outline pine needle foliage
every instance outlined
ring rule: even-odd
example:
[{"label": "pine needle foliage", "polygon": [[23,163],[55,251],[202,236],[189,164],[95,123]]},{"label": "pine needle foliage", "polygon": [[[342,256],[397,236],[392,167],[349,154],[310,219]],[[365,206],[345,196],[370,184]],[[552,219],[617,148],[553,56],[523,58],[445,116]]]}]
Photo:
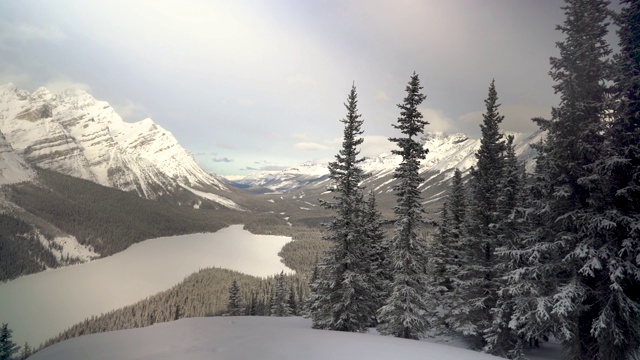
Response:
[{"label": "pine needle foliage", "polygon": [[0,360],[10,360],[14,358],[13,355],[18,353],[20,347],[14,343],[11,339],[12,339],[12,330],[7,326],[9,325],[4,322],[0,328]]},{"label": "pine needle foliage", "polygon": [[486,331],[490,328],[493,321],[491,309],[495,308],[502,279],[498,270],[500,260],[495,253],[501,242],[496,226],[501,217],[498,208],[498,198],[502,191],[504,160],[506,146],[499,126],[504,118],[499,112],[498,97],[494,80],[489,85],[488,95],[485,101],[486,110],[483,116],[483,121],[480,125],[482,135],[480,147],[475,155],[477,159],[476,167],[471,169],[471,174],[468,206],[460,246],[461,252],[461,265],[456,276],[456,295],[453,305],[451,324],[455,332],[467,338],[473,348],[482,349],[486,344],[484,337]]},{"label": "pine needle foliage", "polygon": [[337,213],[325,227],[325,238],[333,244],[318,265],[318,277],[311,287],[311,301],[309,308],[314,328],[354,332],[364,332],[375,319],[375,293],[372,283],[370,265],[368,259],[367,240],[363,221],[365,206],[362,183],[366,176],[360,165],[364,160],[358,148],[363,143],[362,132],[363,120],[357,110],[357,92],[354,84],[351,89],[346,103],[347,115],[341,122],[345,125],[343,135],[342,147],[328,167],[333,185],[333,202],[321,202],[325,208],[333,210]]},{"label": "pine needle foliage", "polygon": [[234,279],[229,289],[229,299],[227,307],[227,316],[238,316],[243,315],[243,310],[242,299],[240,293],[240,289],[236,280]]},{"label": "pine needle foliage", "polygon": [[456,168],[452,177],[448,202],[444,203],[441,212],[441,218],[437,232],[429,247],[429,261],[428,272],[432,285],[436,292],[440,309],[438,317],[440,327],[448,332],[450,328],[451,316],[455,300],[455,288],[460,270],[462,254],[462,239],[464,222],[466,217],[466,193],[461,171]]},{"label": "pine needle foliage", "polygon": [[434,310],[434,304],[428,302],[432,293],[426,273],[427,252],[425,239],[418,236],[418,232],[422,225],[422,207],[419,186],[424,181],[419,174],[420,160],[425,159],[427,151],[418,140],[427,124],[418,108],[427,97],[422,93],[419,76],[414,72],[406,88],[406,96],[402,104],[397,104],[401,111],[400,116],[393,127],[399,130],[405,137],[389,138],[400,148],[391,152],[402,157],[402,161],[395,171],[394,177],[399,183],[393,188],[398,202],[393,211],[396,217],[394,234],[390,244],[390,253],[393,278],[390,295],[378,313],[379,324],[378,329],[381,334],[411,339],[420,339],[431,326]]},{"label": "pine needle foliage", "polygon": [[610,86],[614,69],[610,60],[611,51],[605,39],[608,31],[610,13],[608,9],[609,2],[602,0],[565,0],[565,22],[557,27],[566,37],[556,44],[561,56],[551,58],[551,77],[555,82],[554,89],[560,96],[560,104],[552,109],[552,120],[535,119],[542,130],[546,131],[547,137],[538,148],[539,154],[527,207],[523,212],[529,220],[528,228],[521,236],[521,249],[514,249],[508,253],[514,259],[524,260],[523,264],[509,274],[509,292],[517,297],[511,327],[520,331],[523,338],[532,338],[549,331],[564,342],[567,356],[571,359],[601,359],[618,358],[602,348],[603,335],[616,327],[601,320],[610,319],[608,302],[614,298],[604,295],[612,289],[608,279],[617,273],[609,271],[619,258],[619,251],[611,234],[616,226],[607,205],[607,189],[609,181],[596,169],[609,152],[606,145],[606,126],[612,110]]}]

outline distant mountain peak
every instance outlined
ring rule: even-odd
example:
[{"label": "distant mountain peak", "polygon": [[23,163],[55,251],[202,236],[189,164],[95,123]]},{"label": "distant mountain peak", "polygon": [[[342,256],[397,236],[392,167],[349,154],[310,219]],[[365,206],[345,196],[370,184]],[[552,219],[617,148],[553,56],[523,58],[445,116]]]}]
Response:
[{"label": "distant mountain peak", "polygon": [[[453,169],[457,168],[464,172],[476,163],[475,153],[479,149],[480,141],[462,133],[448,134],[444,132],[426,132],[422,138],[423,146],[429,150],[425,158],[421,163],[420,173],[424,174],[430,172],[434,174],[446,173],[449,177]],[[320,164],[309,162],[305,162],[299,165],[277,172],[260,172],[235,180],[236,184],[266,188],[275,191],[285,191],[298,190],[324,181],[328,176],[329,172],[326,164]],[[391,187],[393,172],[401,160],[400,156],[389,153],[384,153],[377,156],[367,158],[361,165],[364,171],[372,175],[364,182],[368,184],[380,183]],[[529,145],[540,140],[541,132],[531,134],[513,133],[515,138],[516,154],[531,167],[534,152]]]},{"label": "distant mountain peak", "polygon": [[173,135],[149,118],[133,123],[124,122],[109,103],[98,100],[84,90],[68,89],[55,94],[42,86],[32,93],[18,89],[12,84],[0,85],[0,129],[15,152],[31,164],[127,191],[134,191],[145,198],[155,198],[163,194],[182,189],[181,183],[197,189],[228,191],[216,177],[209,174],[197,165],[191,153],[182,147]]}]

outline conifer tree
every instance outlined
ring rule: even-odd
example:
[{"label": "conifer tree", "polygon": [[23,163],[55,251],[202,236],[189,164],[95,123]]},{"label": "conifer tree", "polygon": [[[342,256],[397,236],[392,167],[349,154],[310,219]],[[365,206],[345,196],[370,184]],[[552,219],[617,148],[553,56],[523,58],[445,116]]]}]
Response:
[{"label": "conifer tree", "polygon": [[598,359],[640,358],[640,296],[638,292],[640,285],[640,94],[640,1],[623,1],[624,7],[619,17],[620,53],[615,57],[614,90],[615,107],[612,120],[609,124],[605,145],[607,153],[597,163],[592,174],[588,178],[591,182],[585,182],[592,193],[603,188],[603,193],[593,199],[591,205],[595,210],[586,213],[580,218],[584,236],[584,248],[591,250],[586,255],[581,272],[591,280],[590,289],[599,305],[589,318],[594,317],[590,329],[590,335],[597,340]]},{"label": "conifer tree", "polygon": [[484,335],[493,322],[491,311],[496,306],[501,280],[498,272],[499,260],[496,256],[496,249],[502,244],[495,228],[501,217],[498,211],[498,199],[503,179],[505,144],[499,126],[504,117],[498,111],[499,106],[495,80],[489,86],[488,96],[485,101],[486,111],[483,115],[483,122],[480,126],[482,135],[480,147],[476,154],[477,162],[476,168],[471,168],[470,195],[464,228],[465,233],[461,243],[461,265],[458,269],[457,283],[453,306],[452,326],[455,331],[467,338],[473,348],[480,349],[486,345]]},{"label": "conifer tree", "polygon": [[402,161],[393,174],[398,183],[393,188],[398,201],[394,211],[396,217],[394,234],[390,244],[390,253],[393,270],[393,281],[391,285],[391,293],[385,304],[378,312],[379,328],[380,334],[412,339],[419,339],[431,325],[435,305],[429,301],[433,293],[429,285],[425,270],[426,262],[426,244],[424,239],[418,237],[418,231],[422,225],[422,208],[419,187],[423,180],[419,174],[420,160],[425,158],[427,151],[418,140],[428,122],[424,120],[418,108],[426,97],[421,91],[419,76],[414,72],[406,89],[407,94],[403,103],[398,105],[402,113],[393,127],[400,130],[404,137],[389,139],[400,147],[392,153],[402,156]]},{"label": "conifer tree", "polygon": [[[520,223],[516,218],[517,209],[524,205],[523,190],[526,178],[524,167],[519,163],[515,154],[514,136],[508,135],[506,145],[506,152],[504,157],[503,172],[499,188],[500,192],[497,199],[497,212],[498,216],[495,231],[501,245],[495,252],[496,258],[500,260],[496,265],[496,273],[505,274],[521,265],[512,262],[505,252],[519,248],[519,234],[522,230]],[[496,306],[491,309],[492,321],[490,326],[485,332],[484,336],[486,343],[484,351],[503,357],[514,358],[521,358],[523,355],[519,337],[517,332],[509,326],[513,313],[514,305],[514,297],[504,290],[507,285],[505,281],[498,291]]]},{"label": "conifer tree", "polygon": [[521,238],[522,249],[509,252],[513,260],[524,263],[509,274],[509,292],[517,296],[511,327],[521,332],[522,338],[534,338],[550,330],[564,342],[566,352],[570,359],[608,358],[598,344],[598,316],[606,305],[598,298],[602,293],[600,287],[608,276],[607,264],[597,257],[600,250],[609,239],[600,235],[612,224],[602,219],[605,179],[594,170],[604,154],[605,121],[610,115],[609,91],[608,86],[611,79],[610,50],[606,40],[609,13],[606,0],[566,0],[563,8],[566,17],[563,25],[557,27],[565,36],[564,40],[557,43],[561,57],[551,59],[551,77],[556,83],[553,88],[560,96],[560,104],[552,109],[552,120],[534,119],[548,135],[539,149],[532,190],[528,197],[529,208],[525,212],[529,222],[528,229]]},{"label": "conifer tree", "polygon": [[247,316],[257,316],[258,314],[258,304],[257,295],[254,293],[252,293],[250,303],[245,312]]},{"label": "conifer tree", "polygon": [[333,243],[318,267],[318,278],[311,288],[311,302],[309,306],[314,328],[356,332],[365,332],[375,315],[375,304],[373,286],[370,280],[370,265],[368,261],[366,236],[362,222],[364,209],[363,191],[360,184],[366,177],[360,165],[364,158],[360,157],[359,145],[363,142],[361,126],[363,122],[357,108],[357,92],[353,85],[346,104],[347,116],[340,121],[345,124],[342,147],[329,167],[330,177],[333,182],[333,202],[321,202],[328,209],[335,210],[336,214],[326,226],[325,238]]},{"label": "conifer tree", "polygon": [[0,329],[0,360],[8,360],[12,359],[14,354],[18,353],[20,347],[14,343],[11,339],[12,339],[12,330],[8,328],[8,324],[4,323]]},{"label": "conifer tree", "polygon": [[309,296],[305,299],[303,307],[303,316],[306,318],[311,318],[312,314],[317,311],[320,304],[318,300],[319,296],[318,292],[319,278],[319,267],[320,265],[318,256],[316,256],[313,269],[311,276],[309,280],[309,290],[310,288]]},{"label": "conifer tree", "polygon": [[[520,164],[515,153],[514,136],[508,134],[505,146],[505,150],[502,173],[499,188],[500,192],[498,195],[496,204],[499,219],[503,224],[513,224],[509,219],[517,206],[521,204],[522,196],[522,189],[525,179],[525,173],[523,164]],[[498,226],[502,233],[507,232],[502,226]]]},{"label": "conifer tree", "polygon": [[459,271],[461,255],[461,242],[466,210],[465,191],[460,170],[456,168],[453,175],[449,198],[449,202],[443,204],[438,231],[433,241],[429,247],[429,263],[428,270],[432,286],[437,291],[439,303],[441,308],[439,318],[440,324],[448,328],[450,320],[449,319],[452,308],[455,284]]},{"label": "conifer tree", "polygon": [[242,315],[242,300],[240,294],[240,289],[238,284],[234,279],[229,289],[229,299],[227,307],[227,316],[238,316]]},{"label": "conifer tree", "polygon": [[180,304],[175,304],[175,306],[173,314],[173,319],[174,321],[178,320],[184,316],[183,310],[181,309]]},{"label": "conifer tree", "polygon": [[[536,240],[549,236],[548,219],[548,214],[544,211],[537,210],[544,208],[546,201],[542,195],[548,192],[550,181],[547,173],[537,171],[532,174],[529,181],[523,180],[522,197],[522,205],[517,206],[513,214],[513,222],[516,233],[513,241],[506,241],[504,248],[499,252],[505,257],[506,275],[507,282],[500,292],[501,298],[511,300],[499,305],[497,309],[499,317],[510,317],[511,321],[509,327],[516,335],[516,340],[506,356],[512,359],[525,359],[523,349],[532,342],[552,334],[554,325],[549,312],[550,305],[550,297],[557,285],[555,277],[551,272],[552,267],[545,262],[550,259],[549,255],[532,249]],[[532,146],[537,150],[536,169],[545,169],[550,166],[550,162],[544,151],[544,142]]]},{"label": "conifer tree", "polygon": [[[381,215],[377,208],[376,201],[376,197],[374,191],[370,191],[367,201],[363,221],[366,241],[369,245],[366,248],[368,254],[370,265],[370,272],[368,277],[373,286],[373,291],[374,309],[380,309],[389,295],[389,289],[392,279],[392,271],[391,262],[389,256],[389,244],[383,232]],[[377,318],[373,316],[370,326],[377,326]]]},{"label": "conifer tree", "polygon": [[293,286],[289,289],[289,294],[288,303],[290,310],[291,308],[291,313],[289,313],[293,316],[297,316],[299,312],[298,302],[296,299],[295,292]]},{"label": "conifer tree", "polygon": [[285,277],[283,271],[276,278],[276,283],[271,302],[271,306],[270,315],[280,317],[292,316],[292,310],[289,303],[290,295],[288,288],[286,284]]},{"label": "conifer tree", "polygon": [[29,346],[27,342],[25,342],[20,353],[19,359],[22,360],[26,360],[30,355],[31,357],[33,349]]}]

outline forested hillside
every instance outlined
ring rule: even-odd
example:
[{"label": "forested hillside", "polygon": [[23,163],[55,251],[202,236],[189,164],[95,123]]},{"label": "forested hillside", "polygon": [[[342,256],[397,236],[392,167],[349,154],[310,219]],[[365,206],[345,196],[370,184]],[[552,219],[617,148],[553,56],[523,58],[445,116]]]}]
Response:
[{"label": "forested hillside", "polygon": [[214,211],[200,210],[172,205],[168,203],[143,199],[133,194],[98,185],[92,182],[72,177],[40,168],[38,172],[37,182],[16,184],[3,188],[6,200],[20,207],[4,215],[0,223],[2,236],[2,249],[8,255],[0,257],[0,268],[12,268],[0,273],[0,281],[43,270],[45,266],[54,267],[60,265],[43,246],[38,244],[38,235],[50,239],[61,234],[73,235],[80,244],[91,247],[102,256],[107,256],[123,250],[132,244],[146,239],[163,236],[218,230],[237,221],[228,214],[233,212],[221,210]]},{"label": "forested hillside", "polygon": [[29,224],[22,220],[9,215],[0,213],[0,260],[0,281],[14,278],[21,275],[41,271],[48,267],[55,267],[57,263],[56,259],[52,253],[46,249],[38,239],[38,235],[33,227]]},{"label": "forested hillside", "polygon": [[[98,316],[93,317],[73,326],[43,345],[47,346],[71,338],[88,334],[148,326],[156,323],[176,320],[181,318],[226,315],[230,295],[229,288],[235,280],[239,290],[237,299],[241,315],[269,316],[277,290],[277,277],[259,278],[226,269],[211,268],[203,270],[188,277],[181,283],[166,291],[157,294],[135,304]],[[287,294],[286,301],[291,309],[291,315],[297,315],[302,311],[303,301],[308,295],[307,275],[296,274],[283,276]]]},{"label": "forested hillside", "polygon": [[264,212],[240,212],[228,209],[194,208],[187,206],[178,206],[171,202],[147,200],[130,193],[98,185],[92,182],[72,177],[48,170],[38,169],[37,182],[11,185],[2,188],[8,202],[14,205],[0,219],[0,229],[3,255],[0,259],[0,269],[8,269],[0,273],[0,281],[43,270],[47,267],[55,267],[61,265],[38,240],[38,236],[50,239],[67,234],[75,237],[80,244],[90,247],[101,256],[109,256],[125,249],[132,244],[151,238],[199,232],[213,232],[235,223],[244,223],[250,231],[260,234],[274,234],[319,240],[318,231],[307,227],[290,227],[275,214]]}]

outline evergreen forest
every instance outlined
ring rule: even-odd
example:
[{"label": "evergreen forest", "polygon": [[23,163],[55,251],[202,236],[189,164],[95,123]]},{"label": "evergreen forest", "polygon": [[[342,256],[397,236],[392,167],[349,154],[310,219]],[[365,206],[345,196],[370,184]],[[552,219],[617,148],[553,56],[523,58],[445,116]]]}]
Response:
[{"label": "evergreen forest", "polygon": [[[550,73],[561,102],[551,110],[552,118],[533,118],[545,137],[535,147],[537,154],[534,171],[527,173],[515,155],[512,136],[503,134],[497,83],[489,82],[476,165],[466,174],[455,171],[435,236],[431,241],[418,235],[425,224],[420,196],[419,163],[428,151],[417,140],[428,124],[418,109],[426,98],[418,74],[414,73],[406,87],[406,96],[398,106],[400,114],[394,126],[403,136],[392,139],[403,162],[395,169],[395,224],[390,236],[383,236],[374,198],[366,202],[360,151],[363,119],[357,108],[357,94],[354,86],[347,97],[342,148],[329,165],[335,201],[324,204],[336,214],[325,227],[325,237],[332,245],[318,263],[307,306],[315,328],[340,331],[363,332],[375,325],[381,334],[411,339],[442,334],[463,338],[471,348],[511,359],[525,359],[524,348],[538,346],[551,338],[562,342],[566,359],[636,359],[640,357],[640,213],[640,1],[625,1],[621,14],[613,14],[604,0],[565,0],[565,22],[557,27],[564,39],[557,43],[559,56],[550,58]],[[614,54],[606,39],[611,24],[618,25],[619,51]]]}]

